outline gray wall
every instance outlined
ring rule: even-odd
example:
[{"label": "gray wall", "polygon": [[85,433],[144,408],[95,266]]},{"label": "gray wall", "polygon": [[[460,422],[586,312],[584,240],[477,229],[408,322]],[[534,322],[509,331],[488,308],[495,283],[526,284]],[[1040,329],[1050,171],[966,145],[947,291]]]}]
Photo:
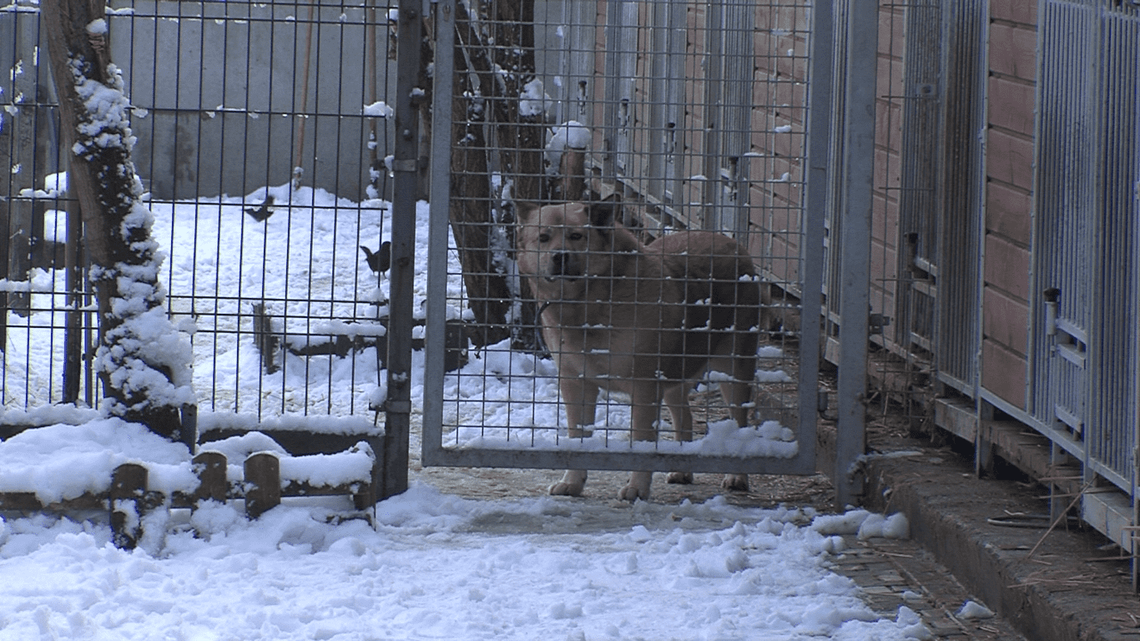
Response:
[{"label": "gray wall", "polygon": [[[365,198],[374,153],[381,159],[389,153],[390,121],[363,117],[363,106],[379,99],[388,103],[396,73],[389,73],[387,8],[370,11],[357,7],[275,3],[141,1],[111,3],[118,10],[110,18],[111,59],[122,69],[135,112],[131,126],[138,140],[134,158],[139,174],[157,199],[245,195],[262,186],[284,184],[298,164],[305,170],[302,184],[322,188],[354,201]],[[370,60],[368,37],[376,37],[375,65]],[[378,145],[373,152],[368,143],[374,127]]]}]

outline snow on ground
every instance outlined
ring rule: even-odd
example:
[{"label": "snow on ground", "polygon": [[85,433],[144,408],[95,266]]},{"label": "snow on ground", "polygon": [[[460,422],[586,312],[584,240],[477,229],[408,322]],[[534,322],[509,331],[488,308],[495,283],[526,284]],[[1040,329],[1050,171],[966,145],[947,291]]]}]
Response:
[{"label": "snow on ground", "polygon": [[164,542],[157,549],[128,552],[113,548],[106,523],[35,517],[7,520],[0,533],[0,640],[54,639],[339,640],[392,639],[763,639],[767,640],[820,639],[879,640],[930,638],[916,614],[903,607],[894,618],[880,619],[860,600],[853,582],[828,570],[828,558],[842,550],[842,538],[811,527],[811,512],[737,508],[718,498],[703,504],[625,506],[549,497],[498,501],[468,501],[416,482],[408,493],[379,503],[375,530],[364,521],[326,522],[328,506],[281,505],[251,524],[231,505],[213,505],[190,516],[175,514]]},{"label": "snow on ground", "polygon": [[[862,603],[855,583],[828,570],[829,559],[842,552],[842,533],[905,536],[905,522],[856,510],[843,515],[816,515],[812,510],[737,508],[718,498],[702,504],[673,505],[543,497],[470,501],[442,491],[413,475],[412,490],[377,505],[375,529],[362,520],[341,521],[348,499],[290,500],[250,523],[238,503],[156,513],[138,550],[115,549],[105,514],[3,515],[0,530],[0,641],[35,639],[287,640],[446,639],[592,640],[603,639],[813,639],[886,640],[930,637],[916,615],[905,608],[883,620]],[[310,317],[369,319],[385,293],[360,259],[358,244],[376,245],[387,236],[386,203],[355,205],[318,190],[261,189],[243,200],[246,205],[274,196],[276,211],[265,223],[252,222],[239,198],[155,205],[155,235],[170,254],[163,273],[180,327],[195,330],[195,388],[220,411],[308,410],[361,420],[381,375],[373,352],[346,359],[287,360],[284,371],[262,378],[251,338],[219,332],[247,319],[249,301],[264,298],[283,326],[312,330]],[[147,443],[148,434],[75,408],[54,408],[29,419],[20,409],[5,409],[7,423],[50,417],[61,425],[0,441],[0,490],[31,490],[50,500],[102,488],[109,470],[124,460],[151,459],[153,480],[171,490],[193,483],[185,448]],[[560,422],[549,362],[488,348],[451,384],[461,414],[460,399],[475,395],[491,413],[525,413],[514,425],[555,428]],[[61,333],[46,330],[40,313],[35,324],[11,314],[5,357],[5,406],[35,406],[58,381]],[[39,308],[63,291],[60,274],[40,272],[30,286]],[[421,360],[414,369],[413,396],[423,393]],[[456,440],[473,445],[489,435],[456,433]],[[787,441],[781,427],[770,425],[771,439]],[[416,300],[423,299],[423,278],[417,278]],[[530,399],[524,409],[510,399]]]}]

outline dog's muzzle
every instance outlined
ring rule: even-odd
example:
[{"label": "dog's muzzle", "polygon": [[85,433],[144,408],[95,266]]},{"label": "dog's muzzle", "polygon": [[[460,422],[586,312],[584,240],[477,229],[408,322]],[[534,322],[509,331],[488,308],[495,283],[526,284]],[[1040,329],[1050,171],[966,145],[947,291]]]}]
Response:
[{"label": "dog's muzzle", "polygon": [[545,278],[549,283],[557,280],[576,280],[582,277],[575,254],[566,252],[552,253],[549,258],[549,268],[546,273]]}]

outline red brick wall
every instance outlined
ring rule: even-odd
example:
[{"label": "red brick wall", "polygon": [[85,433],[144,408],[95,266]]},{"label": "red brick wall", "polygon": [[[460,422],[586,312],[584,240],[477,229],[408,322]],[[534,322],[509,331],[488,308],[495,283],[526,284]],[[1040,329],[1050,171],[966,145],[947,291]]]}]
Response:
[{"label": "red brick wall", "polygon": [[1027,353],[1029,308],[1029,282],[1033,170],[1034,100],[1037,3],[1020,0],[993,0],[990,4],[990,16],[988,101],[986,202],[981,381],[982,387],[1018,408],[1026,408]]}]

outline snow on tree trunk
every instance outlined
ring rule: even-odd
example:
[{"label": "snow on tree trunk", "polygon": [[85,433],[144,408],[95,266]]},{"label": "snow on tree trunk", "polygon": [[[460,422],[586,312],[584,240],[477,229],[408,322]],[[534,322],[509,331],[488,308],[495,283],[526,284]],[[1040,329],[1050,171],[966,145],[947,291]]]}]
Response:
[{"label": "snow on tree trunk", "polygon": [[[546,198],[543,153],[546,120],[545,97],[535,73],[534,50],[533,0],[517,2],[492,1],[457,4],[455,65],[457,97],[453,102],[452,120],[454,147],[451,160],[452,192],[450,216],[472,311],[481,332],[472,338],[479,344],[491,344],[513,335],[516,345],[533,348],[534,308],[526,294],[511,290],[507,275],[512,272],[513,213],[506,204],[514,200],[540,201]],[[491,167],[498,169],[498,181]]]},{"label": "snow on tree trunk", "polygon": [[104,389],[104,410],[112,415],[143,424],[156,433],[192,445],[196,436],[192,425],[183,423],[183,410],[192,408],[196,401],[191,384],[192,351],[188,339],[170,323],[164,307],[165,291],[157,277],[164,256],[150,235],[154,215],[141,202],[142,189],[129,154],[135,142],[128,123],[130,105],[123,91],[121,73],[108,59],[104,0],[41,0],[41,12],[47,33],[52,72],[59,96],[63,138],[71,152],[69,178],[80,202],[87,246],[93,262],[89,272],[98,299],[101,338],[94,363]]}]

